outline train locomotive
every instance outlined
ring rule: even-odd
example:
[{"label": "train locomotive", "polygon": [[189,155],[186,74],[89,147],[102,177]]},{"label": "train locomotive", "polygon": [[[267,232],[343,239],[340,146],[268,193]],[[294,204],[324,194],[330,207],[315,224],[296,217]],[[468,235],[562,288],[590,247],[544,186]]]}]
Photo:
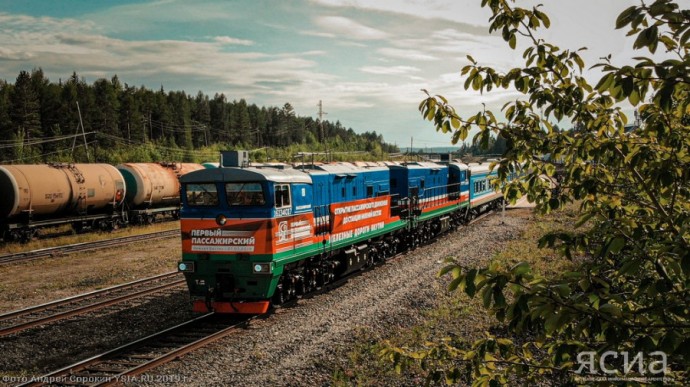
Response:
[{"label": "train locomotive", "polygon": [[76,231],[87,229],[112,230],[129,223],[140,224],[153,222],[156,217],[163,214],[175,216],[179,213],[179,176],[191,171],[203,169],[203,165],[188,163],[126,163],[115,167],[108,164],[76,164],[55,163],[35,165],[0,165],[0,235],[4,241],[28,241],[42,228],[71,224]]},{"label": "train locomotive", "polygon": [[272,303],[279,304],[309,292],[348,274],[383,261],[402,250],[412,248],[464,223],[481,212],[501,205],[504,197],[492,189],[489,181],[497,176],[485,166],[477,165],[470,166],[457,162],[444,163],[418,162],[382,166],[376,165],[356,166],[347,162],[295,168],[275,166],[249,166],[221,161],[221,168],[196,171],[181,177],[181,213],[182,258],[177,267],[185,275],[194,311],[236,314],[259,314],[267,312]]}]

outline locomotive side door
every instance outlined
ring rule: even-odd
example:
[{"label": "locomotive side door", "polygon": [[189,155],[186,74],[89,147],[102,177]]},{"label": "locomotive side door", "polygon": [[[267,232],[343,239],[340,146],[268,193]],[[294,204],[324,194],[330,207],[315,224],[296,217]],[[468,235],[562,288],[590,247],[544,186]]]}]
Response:
[{"label": "locomotive side door", "polygon": [[314,231],[313,196],[313,187],[309,184],[296,183],[292,185],[292,194],[293,216],[290,221],[289,227],[292,238],[293,247],[294,249],[307,246],[311,243]]}]

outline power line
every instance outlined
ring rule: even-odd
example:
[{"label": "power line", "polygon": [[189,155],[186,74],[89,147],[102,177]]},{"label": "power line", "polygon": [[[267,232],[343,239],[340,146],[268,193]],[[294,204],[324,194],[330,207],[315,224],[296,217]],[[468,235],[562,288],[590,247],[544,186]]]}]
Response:
[{"label": "power line", "polygon": [[[39,159],[44,157],[45,156],[64,153],[65,153],[66,156],[70,151],[72,149],[68,149],[67,148],[63,149],[60,149],[52,152],[44,153],[38,155],[32,156],[27,156],[16,159],[11,160],[3,161],[3,163],[14,163],[19,161],[30,160]],[[96,142],[94,141],[87,143],[92,145]],[[83,145],[79,145],[80,147]]]},{"label": "power line", "polygon": [[[4,145],[0,144],[0,149],[7,148],[17,148],[27,146],[31,146],[60,141],[71,139],[82,136],[80,132],[79,134],[61,136],[57,137],[53,137],[41,140],[36,140],[29,142],[25,142],[9,144]],[[96,132],[88,132],[84,134],[92,134]]]}]

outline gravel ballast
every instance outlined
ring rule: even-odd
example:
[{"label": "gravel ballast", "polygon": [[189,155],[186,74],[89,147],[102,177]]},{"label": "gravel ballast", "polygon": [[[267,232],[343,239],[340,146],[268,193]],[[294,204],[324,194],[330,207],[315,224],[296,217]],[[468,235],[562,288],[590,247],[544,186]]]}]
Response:
[{"label": "gravel ballast", "polygon": [[454,233],[443,236],[431,244],[407,253],[386,264],[355,277],[342,286],[329,292],[300,300],[296,306],[278,309],[273,315],[252,322],[248,328],[141,376],[138,381],[153,385],[165,382],[177,382],[192,385],[229,385],[252,386],[279,385],[330,385],[335,370],[344,363],[348,353],[356,343],[357,334],[363,330],[381,335],[393,328],[412,326],[421,322],[421,311],[435,306],[438,295],[445,291],[447,279],[437,277],[438,271],[445,265],[444,260],[452,256],[463,264],[471,266],[484,264],[509,241],[519,237],[531,214],[531,210],[520,209],[507,212],[505,218],[498,214],[492,215]]},{"label": "gravel ballast", "polygon": [[177,288],[146,300],[124,303],[116,308],[108,308],[101,311],[35,328],[9,336],[0,339],[0,352],[3,360],[1,370],[3,374],[16,375],[40,376],[48,372],[76,362],[162,330],[188,320],[192,317],[186,289]]}]

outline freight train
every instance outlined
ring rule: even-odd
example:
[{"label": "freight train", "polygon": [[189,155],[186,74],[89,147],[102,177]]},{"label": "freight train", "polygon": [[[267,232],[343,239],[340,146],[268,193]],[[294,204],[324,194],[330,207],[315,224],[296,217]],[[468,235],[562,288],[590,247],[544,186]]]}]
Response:
[{"label": "freight train", "polygon": [[502,194],[494,190],[491,181],[497,176],[485,165],[467,165],[453,161],[447,163],[417,162],[389,165],[337,163],[295,168],[275,166],[261,167],[242,167],[221,161],[221,168],[196,171],[181,177],[181,212],[182,258],[177,267],[185,275],[194,311],[239,314],[259,314],[267,312],[271,303],[279,304],[309,292],[348,274],[385,260],[403,249],[410,249],[462,224],[482,212],[503,205]]},{"label": "freight train", "polygon": [[183,163],[125,163],[115,167],[108,164],[54,164],[35,165],[0,165],[0,235],[4,241],[28,241],[42,228],[70,224],[77,232],[87,228],[93,229],[112,230],[126,224],[145,224],[153,222],[158,215],[178,216],[179,212],[179,177],[186,173],[205,168],[201,164]]}]

